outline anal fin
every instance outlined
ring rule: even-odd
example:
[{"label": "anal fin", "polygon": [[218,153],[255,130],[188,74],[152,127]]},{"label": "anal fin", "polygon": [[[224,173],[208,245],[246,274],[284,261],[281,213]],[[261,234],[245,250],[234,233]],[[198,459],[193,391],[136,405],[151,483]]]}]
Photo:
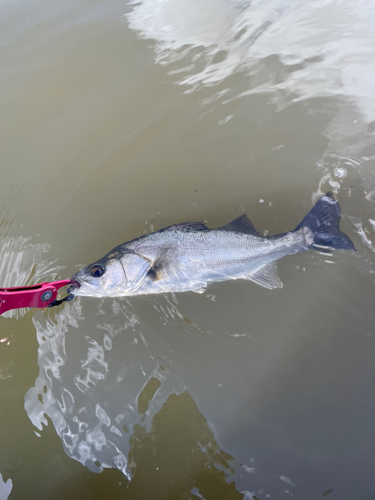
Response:
[{"label": "anal fin", "polygon": [[284,287],[278,275],[277,269],[277,265],[272,262],[264,265],[259,268],[247,276],[246,279],[250,280],[254,282],[259,285],[269,289],[280,288]]}]

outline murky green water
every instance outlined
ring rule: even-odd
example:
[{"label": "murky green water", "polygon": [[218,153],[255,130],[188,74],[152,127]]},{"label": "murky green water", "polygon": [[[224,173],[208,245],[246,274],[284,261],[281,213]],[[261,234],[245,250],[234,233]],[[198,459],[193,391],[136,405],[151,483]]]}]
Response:
[{"label": "murky green water", "polygon": [[214,285],[202,296],[191,293],[123,299],[78,299],[53,310],[20,312],[0,318],[0,499],[35,499],[224,500],[277,499],[369,499],[375,497],[375,344],[373,303],[375,263],[375,102],[373,88],[375,72],[375,9],[371,1],[251,1],[142,0],[133,4],[122,2],[21,0],[0,3],[0,105],[1,161],[0,286],[21,285],[71,276],[80,266],[96,260],[118,244],[167,225],[188,220],[207,220],[209,227],[219,227],[245,211],[257,227],[272,234],[293,229],[323,192],[334,190],[343,211],[342,228],[354,240],[358,253],[338,252],[331,256],[312,252],[284,258],[278,265],[284,289],[269,291],[250,282],[236,281]]}]

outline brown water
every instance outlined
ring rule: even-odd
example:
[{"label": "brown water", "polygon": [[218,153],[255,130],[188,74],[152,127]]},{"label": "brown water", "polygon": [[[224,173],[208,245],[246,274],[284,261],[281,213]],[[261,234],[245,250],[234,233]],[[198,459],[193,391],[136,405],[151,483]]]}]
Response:
[{"label": "brown water", "polygon": [[278,266],[284,289],[269,291],[247,281],[232,281],[211,286],[203,297],[192,293],[123,299],[79,299],[48,311],[22,311],[0,318],[0,499],[29,499],[229,500],[272,499],[375,499],[375,343],[373,302],[375,281],[375,88],[375,10],[371,1],[254,2],[222,0],[141,0],[133,5],[123,2],[19,0],[0,4],[1,200],[0,285],[21,285],[71,276],[81,265],[94,261],[116,245],[150,231],[187,220],[207,220],[210,228],[223,225],[245,211],[258,228],[271,234],[293,229],[323,192],[334,190],[343,210],[342,228],[354,240],[358,253],[337,252],[331,256],[311,252],[282,259]]}]

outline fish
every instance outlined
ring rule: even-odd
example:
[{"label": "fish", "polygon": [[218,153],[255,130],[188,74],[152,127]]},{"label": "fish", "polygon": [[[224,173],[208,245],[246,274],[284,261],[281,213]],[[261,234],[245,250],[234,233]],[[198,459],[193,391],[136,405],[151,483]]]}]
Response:
[{"label": "fish", "polygon": [[71,279],[74,283],[70,287],[69,292],[79,296],[106,297],[115,297],[192,291],[202,294],[211,283],[240,279],[250,280],[267,289],[282,288],[283,285],[278,275],[276,261],[285,256],[313,249],[323,252],[329,252],[333,249],[356,250],[352,241],[345,233],[340,231],[341,210],[338,202],[330,191],[320,198],[312,209],[292,231],[272,236],[262,236],[245,214],[220,228],[210,229],[202,222],[187,222],[173,225],[134,239],[116,247],[99,260],[79,270]]}]

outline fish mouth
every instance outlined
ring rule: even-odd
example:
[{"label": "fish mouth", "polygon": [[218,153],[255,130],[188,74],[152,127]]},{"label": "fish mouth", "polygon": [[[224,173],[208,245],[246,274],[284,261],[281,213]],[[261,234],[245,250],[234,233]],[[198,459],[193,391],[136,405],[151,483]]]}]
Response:
[{"label": "fish mouth", "polygon": [[77,290],[82,285],[76,280],[78,279],[71,279],[71,283],[69,287],[67,288],[67,292],[68,294],[73,293],[74,295],[75,290]]}]

